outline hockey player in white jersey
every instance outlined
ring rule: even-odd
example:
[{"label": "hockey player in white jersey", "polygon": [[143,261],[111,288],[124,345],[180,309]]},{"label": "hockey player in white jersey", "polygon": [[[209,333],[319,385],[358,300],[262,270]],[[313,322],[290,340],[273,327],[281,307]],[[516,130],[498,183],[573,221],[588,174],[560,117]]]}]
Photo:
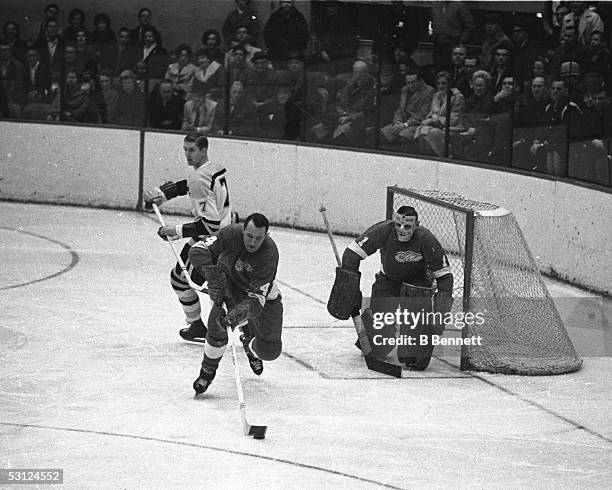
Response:
[{"label": "hockey player in white jersey", "polygon": [[[175,226],[161,226],[158,231],[159,236],[164,239],[189,238],[181,252],[181,257],[190,273],[193,281],[197,284],[203,284],[204,280],[193,268],[188,258],[189,251],[193,245],[203,238],[230,224],[232,220],[232,213],[226,178],[226,168],[208,158],[208,138],[197,134],[189,134],[185,137],[183,147],[188,165],[194,169],[186,179],[175,182],[168,182],[144,192],[145,208],[151,208],[152,203],[159,205],[177,196],[188,195],[192,201],[194,221]],[[171,272],[171,285],[175,292],[184,311],[188,327],[180,330],[179,334],[183,339],[193,341],[204,341],[207,331],[201,317],[201,305],[196,291],[190,287],[182,275],[178,262]]]}]

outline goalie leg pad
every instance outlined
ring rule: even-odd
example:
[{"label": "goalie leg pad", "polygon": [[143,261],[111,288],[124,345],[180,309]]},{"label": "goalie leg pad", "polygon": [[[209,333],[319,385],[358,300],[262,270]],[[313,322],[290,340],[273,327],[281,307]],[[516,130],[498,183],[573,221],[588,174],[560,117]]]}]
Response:
[{"label": "goalie leg pad", "polygon": [[360,307],[361,303],[360,280],[361,275],[360,272],[337,267],[335,280],[328,300],[327,307],[328,312],[337,319],[346,320],[350,318],[352,313],[356,307]]}]

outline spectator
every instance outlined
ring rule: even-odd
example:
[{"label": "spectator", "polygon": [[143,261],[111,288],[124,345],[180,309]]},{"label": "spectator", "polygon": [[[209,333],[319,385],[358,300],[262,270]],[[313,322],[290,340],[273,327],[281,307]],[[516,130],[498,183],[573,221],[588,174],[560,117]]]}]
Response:
[{"label": "spectator", "polygon": [[65,78],[62,90],[56,93],[47,113],[46,120],[49,121],[72,120],[72,111],[81,105],[82,101],[82,94],[79,76],[76,69],[74,67],[65,69]]},{"label": "spectator", "polygon": [[118,77],[119,74],[127,70],[134,70],[139,59],[139,53],[137,48],[129,44],[130,38],[129,30],[123,26],[118,32],[118,36],[115,44],[105,46],[102,50],[100,62],[102,70],[106,69],[111,71],[114,77]]},{"label": "spectator", "polygon": [[261,49],[251,44],[247,29],[244,25],[237,28],[234,38],[232,42],[232,47],[238,46],[242,46],[244,48],[246,55],[246,63],[252,66],[252,60],[255,53],[262,51]]},{"label": "spectator", "polygon": [[496,114],[492,115],[490,118],[493,136],[491,149],[488,155],[489,162],[500,165],[510,165],[510,150],[512,135],[512,122],[514,118],[514,106],[516,102],[517,90],[514,76],[510,74],[503,78],[500,91],[494,96],[495,110]]},{"label": "spectator", "polygon": [[576,38],[576,30],[572,27],[567,27],[561,37],[561,44],[553,51],[552,58],[553,76],[559,76],[560,72],[561,63],[567,61],[576,61],[584,58],[584,56],[586,49]]},{"label": "spectator", "polygon": [[434,92],[434,88],[424,83],[418,72],[416,70],[405,73],[405,84],[401,91],[400,102],[395,112],[391,123],[381,129],[381,134],[384,142],[391,143],[400,142],[406,151],[414,151],[414,133],[425,117],[430,109]]},{"label": "spectator", "polygon": [[466,46],[460,44],[453,47],[451,54],[451,64],[450,73],[453,86],[457,88],[463,93],[465,92],[461,88],[467,91],[471,81],[465,66],[465,61],[467,57],[467,50]]},{"label": "spectator", "polygon": [[8,20],[3,27],[3,37],[2,42],[10,48],[13,57],[21,63],[26,64],[26,53],[28,49],[28,45],[26,41],[21,38],[19,25],[16,22]]},{"label": "spectator", "polygon": [[218,100],[223,97],[225,80],[225,71],[221,63],[217,60],[220,54],[219,48],[201,48],[196,51],[196,61],[197,65],[194,74],[194,80],[193,84],[194,88],[203,93],[210,95],[213,99]]},{"label": "spectator", "polygon": [[358,44],[358,40],[354,30],[355,21],[345,12],[341,3],[336,1],[326,1],[322,6],[321,15],[314,27],[307,51],[307,57],[309,65],[314,65],[313,71],[323,71],[332,77],[351,71],[353,62],[355,61]]},{"label": "spectator", "polygon": [[79,80],[77,72],[73,70],[69,70],[66,74],[65,86],[61,96],[57,94],[48,114],[47,120],[59,120],[71,122],[77,122],[94,124],[106,122],[106,106],[102,92],[97,83],[95,72],[90,71],[87,67],[81,80]]},{"label": "spectator", "polygon": [[592,33],[596,31],[604,32],[604,24],[600,16],[595,12],[587,7],[587,2],[581,1],[570,1],[569,4],[571,11],[563,17],[561,25],[561,36],[570,28],[576,32],[576,40],[585,47],[589,45]]},{"label": "spectator", "polygon": [[94,19],[94,29],[90,36],[90,40],[98,58],[101,57],[104,50],[108,46],[112,46],[116,44],[116,36],[111,27],[111,19],[104,13],[97,13]]},{"label": "spectator", "polygon": [[580,106],[584,104],[584,93],[585,95],[584,83],[579,63],[572,61],[566,61],[561,64],[560,76],[565,82],[565,87],[567,90],[568,96],[570,100]]},{"label": "spectator", "polygon": [[137,70],[150,78],[154,78],[159,79],[163,78],[168,65],[167,60],[167,52],[162,46],[156,29],[149,25],[144,25],[140,31],[143,37],[143,44],[140,50],[139,56],[140,58],[137,64]]},{"label": "spectator", "polygon": [[249,101],[243,85],[241,81],[236,80],[231,83],[229,94],[229,106],[225,107],[225,98],[221,99],[217,108],[214,124],[215,133],[222,134],[227,129],[229,134],[245,136],[254,135],[254,129],[256,126],[256,117],[255,110],[251,101]]},{"label": "spectator", "polygon": [[253,57],[253,68],[249,70],[246,76],[244,84],[247,96],[252,103],[256,111],[258,119],[265,116],[268,111],[267,107],[273,104],[276,98],[275,76],[274,71],[270,68],[267,54],[263,51],[258,51]]},{"label": "spectator", "polygon": [[594,31],[591,35],[590,43],[579,62],[584,69],[585,73],[594,72],[600,73],[610,81],[610,74],[612,71],[612,59],[608,50],[603,42],[603,33],[599,31]]},{"label": "spectator", "polygon": [[65,45],[64,52],[64,61],[63,68],[65,73],[71,70],[74,70],[79,73],[83,70],[83,66],[77,62],[77,49],[73,44]]},{"label": "spectator", "polygon": [[546,59],[540,58],[536,58],[532,63],[530,68],[531,73],[530,80],[537,77],[541,77],[545,79],[548,86],[551,75],[551,69],[550,65]]},{"label": "spectator", "polygon": [[571,150],[568,176],[605,185],[612,184],[610,171],[612,159],[610,152],[610,139],[612,135],[612,109],[608,102],[608,98],[605,90],[601,89],[592,94],[592,106],[585,109],[580,121],[578,133],[579,143],[571,144]]},{"label": "spectator", "polygon": [[331,118],[324,122],[316,125],[312,128],[312,132],[319,141],[326,139],[330,134],[334,143],[343,145],[362,146],[365,139],[365,129],[372,119],[375,107],[376,81],[374,77],[368,73],[368,64],[363,61],[356,61],[353,66],[353,72],[345,86],[339,93],[339,101]]},{"label": "spectator", "polygon": [[467,54],[465,58],[463,76],[455,82],[455,87],[459,89],[466,99],[474,95],[473,86],[472,88],[473,74],[476,72],[480,65],[480,60],[477,54]]},{"label": "spectator", "polygon": [[37,50],[41,64],[47,68],[50,76],[52,70],[60,71],[63,63],[63,58],[64,44],[59,35],[60,30],[58,20],[50,19],[47,24],[45,37],[37,40],[32,46],[33,48]]},{"label": "spectator", "polygon": [[555,49],[558,45],[560,41],[561,37],[561,27],[563,24],[563,18],[571,11],[565,3],[561,3],[557,5],[554,11],[554,21],[552,27],[552,31],[549,36],[547,47],[550,49]]},{"label": "spectator", "polygon": [[187,44],[181,44],[175,49],[174,53],[177,61],[169,65],[165,74],[165,79],[172,81],[175,92],[178,96],[184,100],[189,99],[194,82],[195,73],[197,69],[196,65],[192,63],[193,53],[191,47]]},{"label": "spectator", "polygon": [[68,26],[64,30],[62,36],[64,42],[74,44],[77,40],[77,32],[80,30],[85,30],[86,34],[89,35],[89,32],[85,26],[85,13],[79,8],[75,8],[70,11],[68,15]]},{"label": "spectator", "polygon": [[22,106],[29,104],[49,103],[49,94],[51,86],[51,79],[50,70],[41,61],[37,50],[32,48],[26,52],[27,63],[23,69],[22,93],[20,98]]},{"label": "spectator", "polygon": [[[382,6],[377,7],[378,21],[378,30],[381,37],[376,41],[374,49],[378,54],[381,59],[388,59],[392,56],[394,47],[400,42],[406,45],[410,57],[417,45],[419,29],[418,20],[418,11],[413,7],[406,6],[403,1],[392,0],[390,7]],[[326,5],[330,3],[339,5],[341,2],[325,2]]]},{"label": "spectator", "polygon": [[504,78],[512,74],[512,59],[511,44],[500,43],[494,48],[493,55],[493,64],[491,68],[492,82],[490,88],[491,92],[495,95],[502,90],[502,83]]},{"label": "spectator", "polygon": [[542,76],[536,76],[531,80],[529,90],[519,96],[515,112],[515,117],[516,125],[514,129],[514,138],[512,156],[513,162],[513,166],[530,170],[534,167],[533,156],[529,151],[532,143],[531,135],[537,126],[544,122],[546,108],[550,102],[548,91],[548,79]]},{"label": "spectator", "polygon": [[286,60],[290,52],[295,51],[305,51],[308,41],[308,26],[304,16],[295,8],[293,0],[287,1],[281,0],[279,9],[273,12],[265,25],[263,33],[265,42],[270,54],[271,60]]},{"label": "spectator", "polygon": [[276,93],[272,103],[266,105],[266,112],[261,112],[258,118],[258,136],[267,139],[282,139],[285,133],[286,123],[286,105],[289,99],[291,91],[288,76],[284,74],[277,77],[275,89]]},{"label": "spectator", "polygon": [[162,37],[160,33],[151,23],[153,14],[149,8],[144,7],[139,10],[138,15],[138,25],[130,30],[130,43],[139,47],[145,46],[145,33],[152,30],[154,34],[154,38],[159,48],[163,48]]},{"label": "spectator", "polygon": [[475,29],[475,25],[469,10],[462,1],[438,1],[432,3],[432,17],[433,39],[434,48],[433,55],[433,64],[437,70],[448,68],[449,61],[452,47],[460,43],[465,44],[469,44],[471,36]]},{"label": "spectator", "polygon": [[221,50],[221,36],[217,30],[211,29],[207,29],[203,34],[201,40],[203,47],[208,48],[216,48]]},{"label": "spectator", "polygon": [[109,121],[114,121],[118,100],[118,91],[113,86],[113,76],[111,70],[102,70],[99,77],[99,83],[104,99],[106,105],[107,119]]},{"label": "spectator", "polygon": [[75,62],[77,66],[84,67],[87,62],[92,62],[97,63],[97,59],[95,50],[89,42],[88,30],[81,28],[75,32],[76,40],[74,45],[76,49],[75,56]]},{"label": "spectator", "polygon": [[137,83],[137,78],[134,72],[130,70],[125,70],[119,75],[120,85],[115,116],[113,123],[122,126],[132,126],[139,127],[144,124],[144,98],[142,93],[139,89]]},{"label": "spectator", "polygon": [[548,94],[547,79],[541,76],[536,76],[531,81],[529,91],[521,95],[518,100],[515,120],[520,127],[530,126],[534,126],[544,119],[545,110],[550,101]]},{"label": "spectator", "polygon": [[466,100],[465,111],[460,119],[458,132],[451,133],[451,146],[450,151],[453,158],[464,158],[475,161],[486,161],[493,138],[490,117],[495,111],[495,103],[489,89],[491,82],[491,75],[486,70],[476,70],[472,76],[471,84],[474,94]]},{"label": "spectator", "polygon": [[154,128],[166,130],[180,130],[182,126],[182,119],[184,107],[184,100],[176,94],[173,82],[169,79],[164,79],[153,91],[149,100],[149,125]]},{"label": "spectator", "polygon": [[[450,87],[450,73],[443,71],[435,75],[435,81],[437,90],[432,99],[430,111],[417,128],[415,132],[419,153],[429,155],[444,156],[445,150],[446,131],[447,123],[452,128],[457,126],[465,108],[465,98],[458,89]],[[447,100],[450,92],[450,118],[447,122]]]},{"label": "spectator", "polygon": [[85,109],[82,114],[78,114],[77,116],[81,122],[92,123],[100,123],[104,124],[108,122],[108,117],[104,94],[99,82],[99,75],[97,65],[94,61],[88,61],[85,64],[81,79],[81,88],[86,94],[87,101]]},{"label": "spectator", "polygon": [[304,62],[304,55],[300,52],[291,52],[287,64],[287,84],[289,88],[289,92],[288,99],[284,106],[285,110],[285,130],[282,138],[288,140],[296,140],[300,138],[303,133],[303,120],[306,109],[305,105],[307,103]]},{"label": "spectator", "polygon": [[58,35],[62,34],[59,21],[59,17],[60,9],[58,4],[54,3],[50,3],[45,6],[43,10],[43,18],[41,22],[33,23],[32,26],[32,30],[30,38],[31,44],[35,43],[39,40],[43,40],[47,34],[47,28],[48,22],[52,20],[57,22],[58,28]]},{"label": "spectator", "polygon": [[[258,18],[250,6],[250,0],[235,0],[236,8],[229,13],[224,21],[222,29],[223,38],[229,49],[229,47],[238,27],[246,27],[248,36],[254,46],[258,45],[259,31],[259,22]],[[208,44],[204,42],[202,44]]]},{"label": "spectator", "polygon": [[563,79],[558,78],[553,80],[550,92],[551,101],[546,108],[542,122],[542,126],[532,133],[530,151],[535,160],[535,169],[546,172],[552,175],[567,176],[567,164],[566,151],[568,143],[567,136],[572,140],[576,140],[577,130],[581,120],[582,112],[578,105],[569,100],[566,84]]},{"label": "spectator", "polygon": [[523,88],[526,81],[530,80],[530,70],[537,55],[536,48],[530,40],[526,25],[520,22],[514,22],[512,29],[512,36],[513,48],[512,52],[513,58],[513,71],[515,78],[516,84],[520,91],[523,92]]},{"label": "spectator", "polygon": [[229,60],[228,63],[230,74],[230,83],[236,81],[240,81],[244,83],[250,68],[246,61],[246,51],[244,46],[238,45],[233,48],[227,54]]},{"label": "spectator", "polygon": [[189,132],[196,132],[203,135],[209,134],[212,130],[215,120],[218,103],[213,100],[202,91],[194,87],[191,100],[186,101],[184,106],[183,117],[182,130]]},{"label": "spectator", "polygon": [[481,49],[481,59],[484,64],[493,68],[495,65],[495,50],[499,45],[503,45],[511,49],[512,45],[511,41],[501,28],[499,14],[491,13],[485,16],[485,22],[484,26],[485,32],[485,39],[482,44]]},{"label": "spectator", "polygon": [[4,94],[6,99],[7,109],[13,117],[18,117],[20,110],[19,106],[23,93],[22,86],[24,78],[24,68],[22,64],[12,56],[10,45],[0,40],[0,84],[3,88]]}]

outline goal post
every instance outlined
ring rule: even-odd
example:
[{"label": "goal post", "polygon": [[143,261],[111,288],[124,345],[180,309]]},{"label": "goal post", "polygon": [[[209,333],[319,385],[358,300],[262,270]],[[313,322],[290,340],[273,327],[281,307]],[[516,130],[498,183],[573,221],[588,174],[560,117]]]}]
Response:
[{"label": "goal post", "polygon": [[461,369],[497,373],[531,375],[562,374],[578,370],[582,363],[574,348],[517,222],[510,212],[496,205],[467,199],[455,193],[437,190],[419,190],[390,186],[387,190],[386,218],[391,219],[393,212],[403,205],[412,206],[418,211],[420,223],[434,234],[446,252],[454,278],[453,295],[454,300],[452,313],[470,313],[482,320],[465,325],[462,329],[462,338],[480,338],[479,344],[461,346]]}]

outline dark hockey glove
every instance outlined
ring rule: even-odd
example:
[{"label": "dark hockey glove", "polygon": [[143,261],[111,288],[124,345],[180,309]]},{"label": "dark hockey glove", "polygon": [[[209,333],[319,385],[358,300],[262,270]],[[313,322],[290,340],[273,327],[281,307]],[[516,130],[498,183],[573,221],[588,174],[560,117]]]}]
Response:
[{"label": "dark hockey glove", "polygon": [[160,226],[157,231],[158,236],[164,240],[164,241],[168,241],[168,236],[159,232],[164,228]]},{"label": "dark hockey glove", "polygon": [[346,320],[350,318],[353,313],[358,312],[361,305],[360,278],[360,272],[337,267],[335,280],[328,300],[327,307],[328,312],[337,319]]},{"label": "dark hockey glove", "polygon": [[208,266],[203,266],[202,269],[208,284],[208,293],[211,300],[215,305],[222,305],[224,301],[226,290],[228,287],[227,277],[224,271],[219,268],[215,265],[210,265]]}]

